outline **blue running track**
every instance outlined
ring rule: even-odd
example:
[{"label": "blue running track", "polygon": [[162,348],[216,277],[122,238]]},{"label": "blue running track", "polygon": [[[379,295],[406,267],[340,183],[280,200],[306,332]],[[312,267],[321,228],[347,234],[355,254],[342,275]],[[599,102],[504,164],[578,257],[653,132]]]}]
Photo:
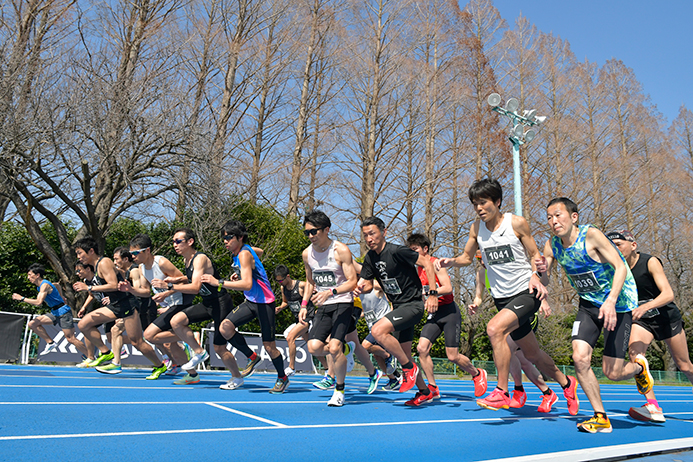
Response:
[{"label": "blue running track", "polygon": [[521,409],[490,411],[476,406],[471,380],[438,380],[443,399],[414,409],[403,405],[414,394],[380,391],[366,395],[367,377],[347,377],[346,405],[338,409],[326,406],[333,391],[319,391],[310,384],[320,377],[305,374],[293,377],[285,395],[268,394],[277,375],[255,373],[239,390],[227,391],[217,388],[231,376],[225,373],[203,371],[201,383],[190,386],[174,386],[170,376],[152,382],[144,379],[150,372],[131,368],[115,376],[69,367],[0,365],[0,460],[115,461],[229,460],[234,461],[363,461],[386,460],[423,461],[479,461],[484,460],[549,461],[615,460],[661,452],[665,453],[646,461],[693,460],[689,453],[670,454],[666,451],[693,449],[693,407],[691,387],[658,387],[654,388],[667,420],[664,424],[640,423],[628,417],[628,407],[645,404],[634,385],[602,385],[602,397],[614,429],[611,434],[587,434],[576,431],[576,423],[590,417],[593,409],[580,389],[581,410],[577,416],[569,416],[559,385],[549,384],[560,397],[550,414],[537,413],[541,393],[529,383],[527,404]]}]

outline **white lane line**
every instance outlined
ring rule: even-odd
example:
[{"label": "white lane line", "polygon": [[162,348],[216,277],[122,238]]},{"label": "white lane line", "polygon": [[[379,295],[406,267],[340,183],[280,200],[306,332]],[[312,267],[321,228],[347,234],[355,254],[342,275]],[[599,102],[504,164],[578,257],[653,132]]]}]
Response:
[{"label": "white lane line", "polygon": [[196,387],[176,387],[172,386],[148,387],[122,386],[111,386],[89,385],[66,385],[62,386],[56,385],[0,385],[0,388],[50,388],[73,389],[120,389],[143,390],[192,390]]},{"label": "white lane line", "polygon": [[261,422],[265,423],[279,427],[286,427],[286,425],[276,422],[257,416],[240,411],[229,408],[216,403],[209,402],[205,402],[207,405],[229,412],[242,416],[257,420]]},{"label": "white lane line", "polygon": [[[174,401],[154,402],[150,401],[132,402],[101,402],[95,401],[93,402],[0,402],[0,406],[20,405],[18,406],[36,405],[43,406],[54,405],[58,406],[63,405],[67,405],[71,406],[76,405],[184,405],[211,404],[207,401]],[[282,402],[264,401],[217,401],[216,403],[235,405],[250,404],[269,404],[273,405],[280,404],[325,404],[324,400],[318,401],[286,401]]]},{"label": "white lane line", "polygon": [[693,438],[680,438],[682,439],[659,440],[644,442],[618,445],[588,448],[576,450],[549,453],[499,459],[488,460],[485,462],[520,462],[553,461],[560,460],[563,462],[575,462],[601,460],[611,460],[625,456],[638,455],[663,451],[669,451],[685,449],[693,447]]},{"label": "white lane line", "polygon": [[[348,423],[335,423],[312,425],[284,425],[265,420],[273,426],[263,427],[238,427],[168,430],[99,433],[23,435],[0,437],[0,441],[83,438],[176,434],[226,432],[263,430],[294,429],[350,428],[365,428],[379,426],[395,426],[418,425],[464,423],[493,422],[553,419],[571,419],[580,418],[580,416],[553,416],[521,417],[510,416],[495,418],[455,419],[381,422]],[[661,443],[673,442],[670,448],[684,448],[693,447],[693,438],[672,440],[656,441],[631,445],[620,445],[624,448],[635,447],[640,444],[645,444],[650,451],[661,450],[667,450],[669,446],[663,447],[663,449],[655,449],[653,445]],[[591,454],[592,448],[578,451],[569,451],[565,453],[559,453],[564,462],[571,460],[589,460],[592,456],[584,458],[577,458],[570,456],[564,459],[563,454]],[[553,457],[543,458],[544,455],[532,455],[525,459],[521,458],[507,459],[507,461],[556,460],[555,453]],[[205,404],[217,407],[226,411],[237,413],[252,418],[260,420],[260,418],[245,413],[241,413],[206,401]],[[627,414],[611,414],[612,417],[624,416]],[[674,414],[691,414],[682,412]],[[176,404],[174,403],[161,403],[165,404]]]},{"label": "white lane line", "polygon": [[[402,426],[449,423],[503,422],[509,420],[541,420],[546,418],[542,417],[523,417],[460,419],[409,421],[379,422],[315,424],[254,427],[240,427],[174,430],[95,433],[45,435],[24,435],[0,437],[0,441],[47,439],[84,438],[101,437],[177,434],[214,432],[251,431],[253,430],[307,429],[372,427],[381,426]],[[551,416],[550,421],[556,418],[573,419],[576,416]]]}]

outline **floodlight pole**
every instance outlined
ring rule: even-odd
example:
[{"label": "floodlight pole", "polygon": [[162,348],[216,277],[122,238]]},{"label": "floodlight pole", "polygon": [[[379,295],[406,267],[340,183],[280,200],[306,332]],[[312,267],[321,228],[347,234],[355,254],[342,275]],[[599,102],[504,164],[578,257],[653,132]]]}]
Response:
[{"label": "floodlight pole", "polygon": [[542,123],[547,117],[536,116],[536,110],[525,110],[522,116],[516,112],[519,105],[517,99],[512,98],[507,101],[505,108],[499,106],[502,100],[501,96],[496,93],[492,93],[487,100],[493,111],[507,117],[511,123],[512,127],[509,134],[509,138],[512,144],[514,183],[514,190],[515,212],[516,216],[522,216],[522,187],[520,157],[520,146],[525,143],[529,142],[534,138],[536,134],[535,130],[531,128],[525,132],[524,127],[535,127]]},{"label": "floodlight pole", "polygon": [[522,204],[522,187],[520,161],[520,141],[511,136],[509,138],[512,144],[514,179],[514,193],[515,211],[515,215],[522,216],[523,209]]}]

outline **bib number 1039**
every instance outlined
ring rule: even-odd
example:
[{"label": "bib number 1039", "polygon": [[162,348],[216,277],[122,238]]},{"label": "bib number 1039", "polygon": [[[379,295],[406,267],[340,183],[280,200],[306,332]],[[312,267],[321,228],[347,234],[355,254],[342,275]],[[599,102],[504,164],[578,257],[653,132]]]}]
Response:
[{"label": "bib number 1039", "polygon": [[602,288],[599,283],[596,279],[593,272],[589,271],[591,272],[576,274],[569,275],[574,284],[574,286],[578,293],[582,294],[585,293],[589,293],[598,291]]}]

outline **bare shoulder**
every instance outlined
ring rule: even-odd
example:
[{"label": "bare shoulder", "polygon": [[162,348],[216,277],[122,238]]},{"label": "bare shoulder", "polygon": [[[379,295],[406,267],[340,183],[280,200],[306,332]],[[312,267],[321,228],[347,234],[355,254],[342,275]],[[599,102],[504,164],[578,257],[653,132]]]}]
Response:
[{"label": "bare shoulder", "polygon": [[524,235],[529,234],[529,229],[530,231],[529,225],[527,221],[524,217],[512,214],[511,224],[515,232]]},{"label": "bare shoulder", "polygon": [[335,251],[336,259],[341,263],[351,263],[353,259],[350,249],[346,245],[339,241],[335,241]]}]

